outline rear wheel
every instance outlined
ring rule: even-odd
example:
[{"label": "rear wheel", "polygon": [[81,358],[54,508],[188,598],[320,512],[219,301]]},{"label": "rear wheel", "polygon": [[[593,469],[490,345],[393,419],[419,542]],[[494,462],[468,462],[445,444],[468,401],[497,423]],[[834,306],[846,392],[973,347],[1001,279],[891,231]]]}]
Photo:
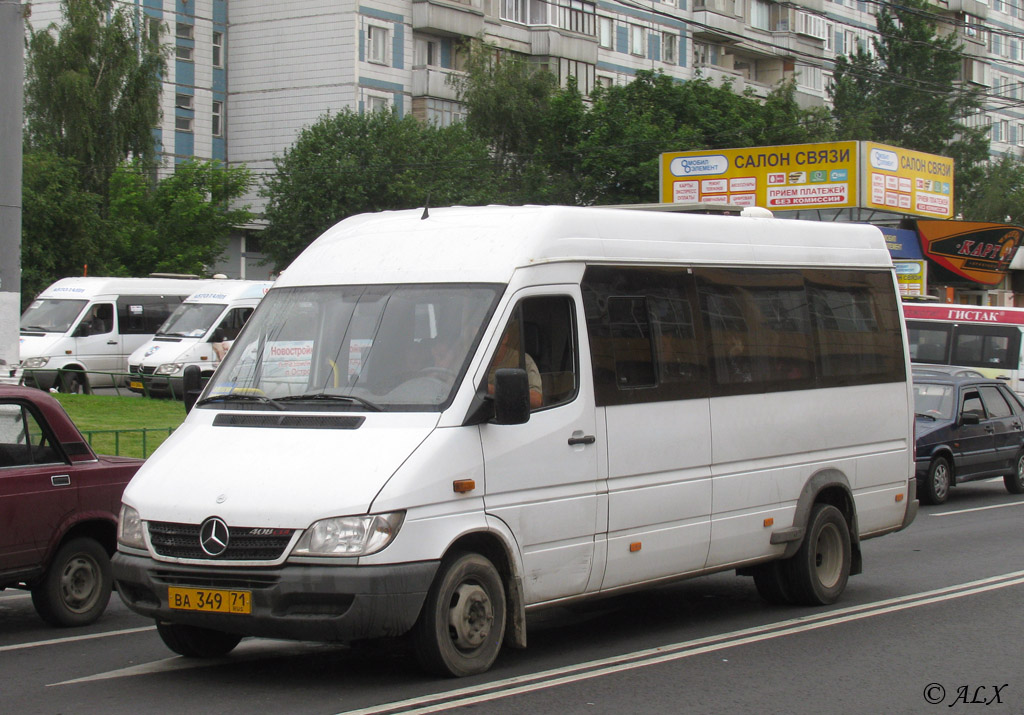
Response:
[{"label": "rear wheel", "polygon": [[1009,493],[1016,494],[1024,493],[1024,451],[1017,455],[1015,462],[1015,471],[1004,476],[1004,483]]},{"label": "rear wheel", "polygon": [[210,629],[187,625],[162,622],[158,621],[156,625],[159,634],[166,646],[179,655],[191,658],[213,658],[225,655],[237,646],[242,637],[238,635]]},{"label": "rear wheel", "polygon": [[52,625],[65,627],[87,625],[98,619],[108,604],[112,588],[112,576],[109,556],[103,546],[93,539],[83,537],[70,540],[59,549],[43,578],[31,590],[33,604],[39,616]]},{"label": "rear wheel", "polygon": [[827,605],[835,602],[844,590],[849,576],[851,561],[851,540],[847,522],[840,510],[828,504],[815,504],[812,510],[805,538],[796,554],[784,564],[783,570],[789,577],[788,581],[792,592],[794,602],[809,605]]},{"label": "rear wheel", "polygon": [[71,394],[88,394],[90,391],[87,379],[83,372],[72,370],[67,370],[59,372],[57,381],[58,391]]},{"label": "rear wheel", "polygon": [[754,582],[760,597],[768,603],[775,605],[785,605],[794,603],[792,589],[789,580],[789,575],[785,567],[786,562],[780,561],[773,561],[756,567],[753,572]]},{"label": "rear wheel", "polygon": [[424,670],[436,675],[457,677],[486,672],[497,658],[504,636],[506,605],[504,588],[500,575],[490,561],[479,554],[469,553],[446,558],[443,562],[429,592],[419,620],[414,629],[413,638],[417,659]]},{"label": "rear wheel", "polygon": [[948,460],[944,457],[936,457],[930,464],[927,477],[923,485],[923,499],[926,503],[935,505],[944,503],[948,499],[952,478],[951,468]]}]

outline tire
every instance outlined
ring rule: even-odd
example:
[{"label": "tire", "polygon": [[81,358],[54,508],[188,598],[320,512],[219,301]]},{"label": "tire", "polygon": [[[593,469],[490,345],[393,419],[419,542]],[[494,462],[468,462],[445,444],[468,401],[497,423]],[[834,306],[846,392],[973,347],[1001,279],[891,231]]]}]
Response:
[{"label": "tire", "polygon": [[835,602],[845,589],[849,577],[851,561],[851,542],[849,528],[843,515],[834,505],[814,504],[804,540],[796,554],[784,564],[783,570],[788,579],[794,602],[806,605],[828,605]]},{"label": "tire", "polygon": [[922,486],[922,499],[925,503],[935,505],[941,504],[947,501],[952,481],[952,474],[949,461],[944,457],[936,457],[930,464],[927,477]]},{"label": "tire", "polygon": [[56,385],[59,391],[63,393],[74,394],[88,394],[91,392],[85,374],[79,371],[68,370],[59,372]]},{"label": "tire", "polygon": [[109,555],[100,543],[90,538],[76,538],[62,545],[41,580],[32,587],[31,594],[34,607],[41,618],[52,625],[63,627],[85,626],[96,621],[109,603],[112,587],[112,575]]},{"label": "tire", "polygon": [[467,553],[448,557],[443,562],[428,593],[420,618],[413,630],[413,642],[417,659],[421,667],[429,673],[446,677],[459,677],[486,672],[497,658],[504,636],[506,610],[505,591],[501,577],[491,562],[479,554]]},{"label": "tire", "polygon": [[1008,492],[1012,494],[1020,494],[1024,493],[1024,452],[1020,452],[1015,459],[1015,471],[1004,476],[1004,483]]},{"label": "tire", "polygon": [[788,605],[794,603],[793,593],[786,567],[786,562],[777,560],[755,567],[753,574],[755,585],[760,596],[765,602],[774,605]]},{"label": "tire", "polygon": [[236,647],[243,636],[205,628],[181,624],[168,623],[157,621],[156,625],[159,634],[165,645],[174,652],[189,658],[214,658],[226,655]]}]

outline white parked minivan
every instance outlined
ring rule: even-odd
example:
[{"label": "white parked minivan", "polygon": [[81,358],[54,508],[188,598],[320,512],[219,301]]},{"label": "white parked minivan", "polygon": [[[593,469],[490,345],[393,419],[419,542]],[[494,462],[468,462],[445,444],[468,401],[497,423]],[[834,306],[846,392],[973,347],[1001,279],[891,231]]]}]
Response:
[{"label": "white parked minivan", "polygon": [[488,670],[504,645],[525,647],[529,611],[724,570],[752,577],[760,595],[776,603],[829,604],[862,568],[861,541],[905,528],[917,513],[908,358],[893,268],[880,230],[864,225],[554,206],[455,208],[375,213],[345,219],[306,248],[268,292],[181,427],[151,456],[124,492],[114,570],[118,592],[130,608],[153,619],[170,649],[190,657],[222,656],[246,636],[345,642],[408,633],[421,664],[430,672],[460,676]]},{"label": "white parked minivan", "polygon": [[58,280],[38,295],[22,315],[20,327],[20,363],[5,377],[4,382],[23,383],[43,389],[53,388],[73,392],[89,391],[90,386],[106,386],[122,381],[128,366],[128,357],[136,348],[147,341],[181,301],[208,282],[200,279],[148,277],[142,278],[74,277]]},{"label": "white parked minivan", "polygon": [[184,300],[157,330],[153,338],[135,350],[129,357],[129,389],[134,392],[182,396],[182,377],[185,369],[191,365],[197,366],[203,379],[210,377],[220,362],[217,350],[224,350],[235,338],[250,315],[271,286],[271,281],[224,280],[210,282]]}]

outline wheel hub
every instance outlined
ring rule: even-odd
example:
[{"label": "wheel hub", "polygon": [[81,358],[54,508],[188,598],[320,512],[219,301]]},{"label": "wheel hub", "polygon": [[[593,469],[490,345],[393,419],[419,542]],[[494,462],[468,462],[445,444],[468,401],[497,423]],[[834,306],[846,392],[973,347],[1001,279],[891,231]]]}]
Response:
[{"label": "wheel hub", "polygon": [[95,596],[98,579],[95,564],[82,556],[68,561],[61,575],[60,586],[64,602],[69,609],[78,612],[85,612],[90,606],[92,600]]},{"label": "wheel hub", "polygon": [[488,638],[494,618],[493,608],[486,591],[477,584],[462,584],[454,591],[449,612],[449,623],[454,645],[463,650],[469,650],[480,646]]}]

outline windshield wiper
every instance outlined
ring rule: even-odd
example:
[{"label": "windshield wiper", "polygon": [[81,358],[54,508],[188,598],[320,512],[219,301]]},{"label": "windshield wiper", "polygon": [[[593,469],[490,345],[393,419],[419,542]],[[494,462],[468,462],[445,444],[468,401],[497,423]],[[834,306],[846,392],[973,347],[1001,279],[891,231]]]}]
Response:
[{"label": "windshield wiper", "polygon": [[31,325],[33,326],[23,326],[19,329],[22,330],[37,331],[48,332],[48,328],[45,326]]},{"label": "windshield wiper", "polygon": [[915,417],[919,417],[928,418],[932,420],[932,421],[936,421],[937,419],[934,415],[923,413],[915,413]]},{"label": "windshield wiper", "polygon": [[359,397],[348,395],[339,395],[324,393],[320,392],[286,396],[277,399],[278,402],[293,401],[317,401],[321,400],[336,401],[342,401],[359,404],[373,411],[383,411],[383,407],[365,399]]},{"label": "windshield wiper", "polygon": [[244,400],[255,401],[271,405],[278,410],[285,410],[276,400],[260,395],[243,392],[229,392],[227,393],[213,395],[200,400],[194,405],[197,407],[214,402],[220,402],[236,400]]}]

